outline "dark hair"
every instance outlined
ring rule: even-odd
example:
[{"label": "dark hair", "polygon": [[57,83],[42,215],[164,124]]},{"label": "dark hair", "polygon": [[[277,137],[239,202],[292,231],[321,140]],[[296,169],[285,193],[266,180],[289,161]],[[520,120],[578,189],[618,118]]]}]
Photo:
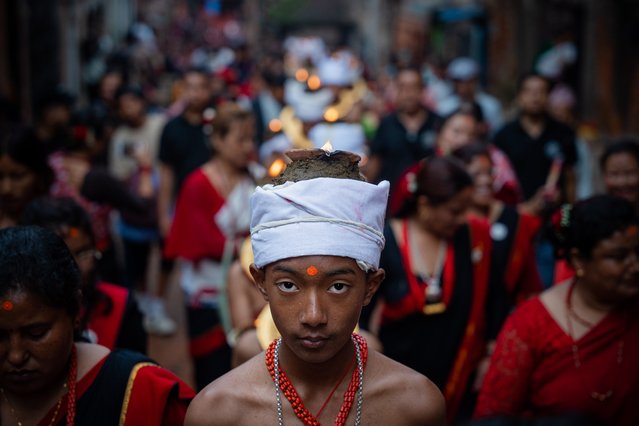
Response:
[{"label": "dark hair", "polygon": [[193,66],[188,68],[182,73],[181,77],[184,79],[187,75],[192,74],[198,74],[202,76],[206,79],[210,79],[210,77],[211,73],[205,68],[203,67]]},{"label": "dark hair", "polygon": [[589,258],[594,248],[599,242],[612,236],[615,232],[624,230],[629,226],[638,224],[634,207],[630,202],[622,198],[603,193],[578,202],[572,207],[566,205],[556,212],[552,221],[555,232],[554,241],[558,249],[558,253],[564,257],[569,258],[571,249],[577,249],[579,255],[585,258]]},{"label": "dark hair", "polygon": [[414,175],[415,183],[415,189],[411,196],[404,201],[396,216],[401,217],[405,217],[410,216],[416,212],[417,206],[417,200],[419,196],[425,196],[431,205],[437,206],[447,202],[463,190],[473,185],[473,180],[459,160],[446,156],[433,156],[425,158],[421,161],[419,169]]},{"label": "dark hair", "polygon": [[62,238],[50,230],[36,226],[19,226],[0,230],[0,297],[5,296],[11,292],[27,292],[39,297],[43,303],[53,308],[63,309],[74,319],[79,312],[80,306],[80,274],[77,264]]},{"label": "dark hair", "polygon": [[519,77],[517,84],[517,93],[520,93],[522,90],[524,85],[529,79],[536,78],[543,80],[546,84],[547,89],[547,93],[551,92],[553,88],[553,82],[541,74],[533,71],[534,72],[529,72],[525,73]]},{"label": "dark hair", "polygon": [[27,205],[22,215],[20,222],[23,225],[35,225],[49,229],[64,238],[67,232],[72,228],[77,228],[89,237],[94,243],[94,235],[90,218],[88,214],[77,202],[70,198],[39,197]]},{"label": "dark hair", "polygon": [[[95,238],[90,217],[86,211],[75,200],[68,198],[39,197],[28,204],[23,213],[20,221],[20,225],[35,225],[51,230],[63,238],[67,237],[74,227],[89,237],[91,244],[95,245]],[[82,302],[86,310],[83,319],[82,330],[86,327],[87,323],[99,302],[103,304],[105,313],[110,313],[113,307],[112,301],[101,292],[95,284],[95,276],[82,284]]]},{"label": "dark hair", "polygon": [[270,71],[263,71],[261,75],[263,80],[268,86],[273,87],[284,87],[287,78],[284,73],[278,73]]},{"label": "dark hair", "polygon": [[232,122],[246,120],[252,118],[253,116],[252,112],[241,107],[237,104],[231,102],[227,102],[220,105],[216,111],[216,114],[212,122],[213,132],[213,137],[225,137],[230,130]]},{"label": "dark hair", "polygon": [[7,155],[16,162],[26,167],[38,176],[39,187],[35,190],[39,195],[47,193],[54,179],[54,174],[48,163],[48,156],[45,147],[36,138],[34,132],[23,128],[4,129],[0,138],[0,157]]},{"label": "dark hair", "polygon": [[628,154],[632,156],[639,165],[639,142],[637,139],[629,138],[623,138],[625,139],[620,139],[611,144],[612,145],[607,146],[600,158],[600,169],[604,171],[607,162],[611,156],[619,154]]},{"label": "dark hair", "polygon": [[57,86],[45,92],[39,97],[35,103],[35,113],[36,117],[41,118],[47,109],[54,107],[62,106],[71,110],[73,107],[75,100],[74,96],[62,86]]},{"label": "dark hair", "polygon": [[483,156],[487,157],[491,160],[490,152],[486,145],[479,143],[475,142],[461,147],[452,152],[451,155],[455,158],[459,160],[466,165],[469,165],[476,157]]},{"label": "dark hair", "polygon": [[129,85],[123,85],[118,88],[115,95],[115,99],[118,103],[122,97],[126,95],[132,95],[140,100],[144,101],[145,99],[143,91],[141,87],[137,85],[127,84]]},{"label": "dark hair", "polygon": [[438,123],[437,127],[437,131],[440,132],[451,119],[456,116],[460,115],[464,115],[473,117],[478,123],[482,123],[484,120],[484,116],[480,106],[475,102],[470,103],[464,102],[455,110],[441,119]]}]

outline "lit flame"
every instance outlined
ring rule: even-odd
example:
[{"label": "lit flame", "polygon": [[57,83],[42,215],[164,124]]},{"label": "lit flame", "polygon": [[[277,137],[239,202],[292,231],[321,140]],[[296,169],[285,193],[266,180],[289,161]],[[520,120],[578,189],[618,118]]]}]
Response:
[{"label": "lit flame", "polygon": [[324,114],[324,119],[328,122],[334,122],[338,120],[339,118],[339,113],[335,107],[331,107],[327,108]]},{"label": "lit flame", "polygon": [[321,85],[321,81],[319,77],[317,75],[313,75],[308,78],[308,79],[307,83],[310,90],[315,90],[319,89]]},{"label": "lit flame", "polygon": [[302,82],[306,81],[307,80],[309,76],[309,72],[305,69],[301,68],[302,69],[298,69],[295,73],[295,77],[297,81]]},{"label": "lit flame", "polygon": [[285,162],[281,159],[277,158],[271,165],[268,170],[268,174],[270,177],[274,177],[278,176],[283,172],[286,167]]},{"label": "lit flame", "polygon": [[282,124],[280,120],[276,118],[275,118],[270,121],[268,126],[270,131],[274,133],[276,133],[282,130]]},{"label": "lit flame", "polygon": [[328,154],[332,152],[333,151],[333,147],[330,141],[327,141],[321,148],[321,150],[325,151]]}]

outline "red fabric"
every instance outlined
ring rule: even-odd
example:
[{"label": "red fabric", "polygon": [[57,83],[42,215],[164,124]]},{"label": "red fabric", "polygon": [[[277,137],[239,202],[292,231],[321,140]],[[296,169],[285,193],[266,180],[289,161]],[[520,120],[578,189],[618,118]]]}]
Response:
[{"label": "red fabric", "polygon": [[[195,396],[195,392],[171,372],[161,367],[154,365],[146,365],[138,369],[131,391],[124,426],[141,425],[163,425],[170,426],[183,424],[187,409],[190,402]],[[106,355],[76,383],[77,401],[93,385],[94,381],[100,372],[106,360]],[[37,426],[44,426],[50,424],[55,408],[55,405]],[[58,419],[66,415],[67,399],[66,394],[62,400]]]},{"label": "red fabric", "polygon": [[[106,360],[106,355],[78,381],[76,385],[76,402],[88,390],[99,373]],[[51,408],[47,414],[36,426],[47,426],[51,424],[52,418],[56,410],[57,403]],[[67,395],[64,395],[60,404],[60,410],[55,418],[60,419],[67,414],[68,400]]]},{"label": "red fabric", "polygon": [[391,217],[395,216],[400,213],[407,201],[414,196],[414,193],[416,189],[416,175],[418,174],[422,164],[421,162],[417,162],[406,169],[394,185],[391,191],[389,200],[388,211]]},{"label": "red fabric", "polygon": [[[476,406],[475,417],[482,418],[501,416],[550,416],[578,412],[597,418],[610,425],[623,426],[636,425],[639,417],[639,365],[636,361],[639,357],[639,318],[636,305],[629,315],[611,313],[576,342],[582,367],[576,368],[572,350],[573,340],[559,327],[538,297],[524,303],[510,316],[501,332]],[[589,394],[593,391],[604,392],[613,389],[613,396],[604,402],[594,400]],[[617,364],[620,338],[624,343],[622,365]]]},{"label": "red fabric", "polygon": [[203,334],[192,338],[190,341],[190,353],[193,358],[199,358],[210,354],[226,344],[226,336],[222,327],[218,326],[209,330]]},{"label": "red fabric", "polygon": [[[398,241],[398,245],[401,253],[403,267],[406,272],[406,278],[408,282],[410,292],[410,296],[404,298],[398,303],[385,303],[382,313],[382,322],[398,320],[416,312],[422,312],[426,302],[426,295],[424,283],[420,283],[415,275],[408,271],[413,271],[409,247],[409,243],[408,224],[407,220],[402,220],[402,241]],[[444,268],[442,276],[442,280],[443,304],[448,305],[452,296],[454,285],[455,275],[454,246],[448,243],[444,263]]]},{"label": "red fabric", "polygon": [[515,299],[518,302],[525,300],[530,295],[540,293],[543,289],[543,285],[536,265],[533,241],[541,225],[540,219],[534,216],[520,213],[517,229],[504,279],[507,288],[510,293],[517,292]]},{"label": "red fabric", "polygon": [[217,191],[200,168],[187,177],[180,192],[171,229],[167,238],[164,254],[167,258],[181,258],[195,262],[204,258],[221,259],[224,250],[225,236],[215,222],[215,215],[225,205],[225,200]]},{"label": "red fabric", "polygon": [[103,282],[97,284],[98,290],[108,296],[112,304],[110,312],[106,313],[105,308],[102,304],[98,305],[93,312],[88,325],[89,329],[95,332],[98,338],[97,343],[110,349],[114,349],[121,326],[129,293],[128,290],[120,286]]},{"label": "red fabric", "polygon": [[513,167],[506,154],[490,143],[488,147],[495,176],[493,186],[496,198],[507,204],[514,206],[523,200],[523,194],[517,177]]},{"label": "red fabric", "polygon": [[558,284],[573,278],[575,275],[575,270],[566,260],[562,259],[557,261],[555,265],[554,280],[554,284]]},{"label": "red fabric", "polygon": [[[183,425],[189,402],[194,398],[195,394],[190,388],[172,373],[158,366],[150,365],[139,369],[134,381],[124,426],[145,425]],[[176,394],[172,394],[176,388]]]},{"label": "red fabric", "polygon": [[471,237],[471,254],[474,263],[473,276],[473,302],[467,327],[461,345],[444,391],[444,396],[446,400],[448,424],[452,424],[467,387],[470,376],[474,371],[478,363],[483,356],[485,351],[484,331],[485,327],[485,309],[489,278],[491,246],[490,227],[488,221],[476,218],[470,218],[469,222]]}]

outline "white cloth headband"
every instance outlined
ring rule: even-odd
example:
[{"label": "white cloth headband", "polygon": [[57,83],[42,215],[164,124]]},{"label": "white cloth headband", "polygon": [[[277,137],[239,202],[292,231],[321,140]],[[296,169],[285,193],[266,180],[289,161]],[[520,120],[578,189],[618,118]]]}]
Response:
[{"label": "white cloth headband", "polygon": [[251,198],[251,237],[255,265],[260,268],[276,261],[288,258],[312,255],[328,255],[348,257],[367,264],[377,270],[381,251],[385,244],[383,228],[389,189],[389,184],[386,180],[377,185],[349,179],[325,178],[317,178],[298,182],[288,182],[282,185],[267,185],[257,189]]}]

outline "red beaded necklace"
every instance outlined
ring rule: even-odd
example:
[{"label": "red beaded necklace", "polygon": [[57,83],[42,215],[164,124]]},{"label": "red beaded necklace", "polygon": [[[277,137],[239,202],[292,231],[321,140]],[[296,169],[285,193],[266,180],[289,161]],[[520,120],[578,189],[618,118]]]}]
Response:
[{"label": "red beaded necklace", "polygon": [[[312,414],[305,406],[301,398],[295,389],[292,383],[280,365],[279,374],[279,387],[290,403],[297,417],[303,422],[305,426],[321,426],[320,422]],[[343,398],[343,402],[333,426],[344,426],[349,413],[356,398],[356,394],[359,386],[359,372],[357,368],[353,371],[351,380]],[[266,352],[265,359],[267,368],[273,380],[275,381],[275,348],[278,340],[274,340],[269,346]],[[367,361],[368,351],[367,344],[364,338],[357,334],[352,334],[360,349],[363,367],[365,367]]]},{"label": "red beaded necklace", "polygon": [[77,351],[76,346],[77,345],[73,344],[71,356],[71,360],[68,378],[68,384],[67,419],[66,426],[72,426],[74,425],[76,410],[76,393],[77,371]]}]

